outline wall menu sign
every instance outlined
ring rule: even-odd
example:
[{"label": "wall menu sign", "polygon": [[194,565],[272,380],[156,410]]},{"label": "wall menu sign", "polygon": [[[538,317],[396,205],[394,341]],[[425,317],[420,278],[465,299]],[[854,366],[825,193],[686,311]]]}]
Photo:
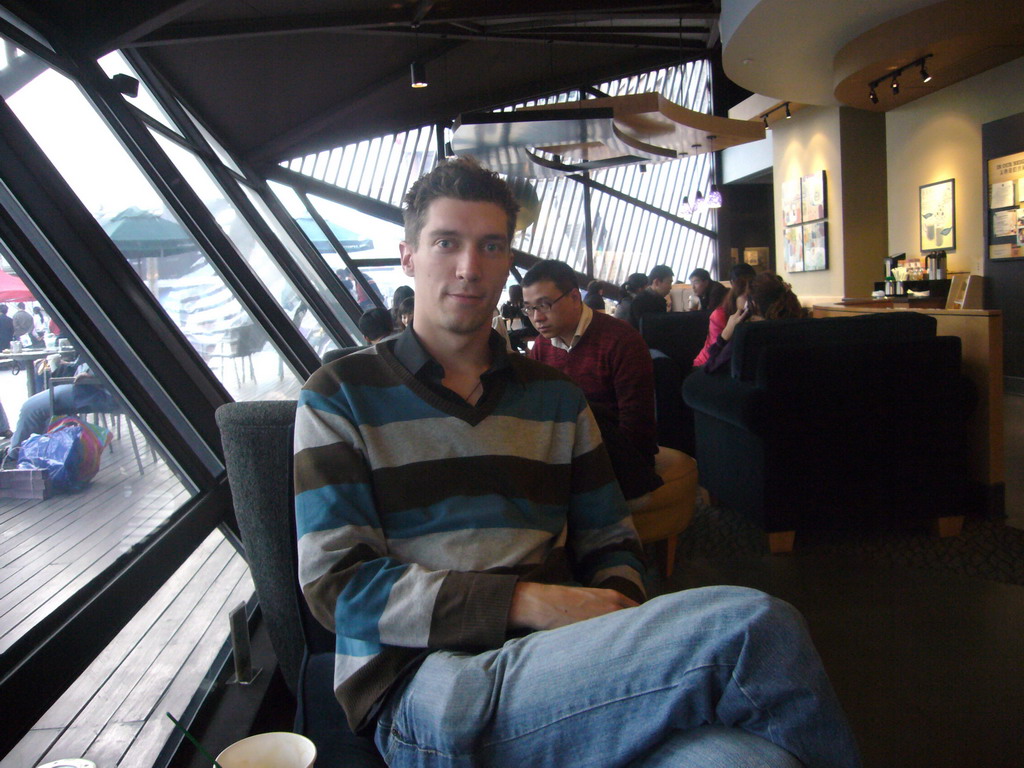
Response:
[{"label": "wall menu sign", "polygon": [[988,163],[988,243],[990,259],[1024,259],[1024,152],[991,159]]}]

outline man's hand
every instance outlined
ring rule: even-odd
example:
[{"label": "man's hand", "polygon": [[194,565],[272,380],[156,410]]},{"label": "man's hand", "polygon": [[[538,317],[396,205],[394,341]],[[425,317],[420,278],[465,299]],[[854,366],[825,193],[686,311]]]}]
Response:
[{"label": "man's hand", "polygon": [[638,605],[639,604],[615,590],[542,584],[530,582],[521,582],[516,585],[509,614],[509,626],[514,629],[525,628],[538,630],[551,629]]}]

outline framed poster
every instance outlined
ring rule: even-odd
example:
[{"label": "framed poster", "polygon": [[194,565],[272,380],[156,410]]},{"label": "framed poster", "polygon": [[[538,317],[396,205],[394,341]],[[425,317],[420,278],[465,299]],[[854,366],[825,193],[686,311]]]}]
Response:
[{"label": "framed poster", "polygon": [[988,241],[988,258],[992,260],[1013,260],[1024,261],[1024,151],[992,159],[987,164],[989,188],[988,201],[989,212]]},{"label": "framed poster", "polygon": [[828,269],[827,246],[827,222],[821,222],[805,223],[802,228],[803,240],[803,271],[822,271]]},{"label": "framed poster", "polygon": [[827,218],[827,209],[825,179],[825,171],[821,171],[801,178],[802,219],[803,223]]},{"label": "framed poster", "polygon": [[795,178],[787,181],[783,181],[781,187],[782,200],[783,222],[784,226],[790,226],[801,223],[802,219],[801,198],[801,178]]},{"label": "framed poster", "polygon": [[955,204],[955,183],[953,179],[946,180],[921,186],[919,190],[920,241],[922,252],[956,249]]},{"label": "framed poster", "polygon": [[789,227],[784,230],[784,262],[786,266],[786,271],[791,273],[804,271],[803,243],[802,226],[797,226]]}]

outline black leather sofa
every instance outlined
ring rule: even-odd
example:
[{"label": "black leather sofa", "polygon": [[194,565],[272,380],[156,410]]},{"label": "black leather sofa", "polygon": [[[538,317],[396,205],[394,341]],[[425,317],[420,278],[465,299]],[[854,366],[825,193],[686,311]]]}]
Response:
[{"label": "black leather sofa", "polygon": [[683,400],[681,392],[682,383],[691,370],[693,360],[702,348],[707,335],[710,313],[702,311],[645,314],[640,321],[640,332],[652,352],[655,375],[657,424],[659,445],[671,447],[693,456],[695,451],[693,414]]},{"label": "black leather sofa", "polygon": [[741,512],[767,531],[776,552],[792,546],[792,532],[800,529],[903,525],[931,519],[962,517],[967,501],[966,423],[977,401],[973,386],[961,372],[960,338],[936,336],[936,319],[913,311],[842,318],[783,320],[743,324],[735,333],[731,367],[709,374],[699,368],[686,379],[682,394],[695,415],[696,452],[702,485],[722,506]]}]

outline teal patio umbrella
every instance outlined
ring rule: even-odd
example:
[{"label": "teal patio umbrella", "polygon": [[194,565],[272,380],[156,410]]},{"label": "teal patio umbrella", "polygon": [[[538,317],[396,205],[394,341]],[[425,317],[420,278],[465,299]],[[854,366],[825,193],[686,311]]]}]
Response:
[{"label": "teal patio umbrella", "polygon": [[[374,249],[373,240],[332,222],[328,222],[331,231],[348,253]],[[312,218],[305,217],[295,219],[303,231],[317,249],[322,253],[333,253],[335,249],[321,229]]]}]

